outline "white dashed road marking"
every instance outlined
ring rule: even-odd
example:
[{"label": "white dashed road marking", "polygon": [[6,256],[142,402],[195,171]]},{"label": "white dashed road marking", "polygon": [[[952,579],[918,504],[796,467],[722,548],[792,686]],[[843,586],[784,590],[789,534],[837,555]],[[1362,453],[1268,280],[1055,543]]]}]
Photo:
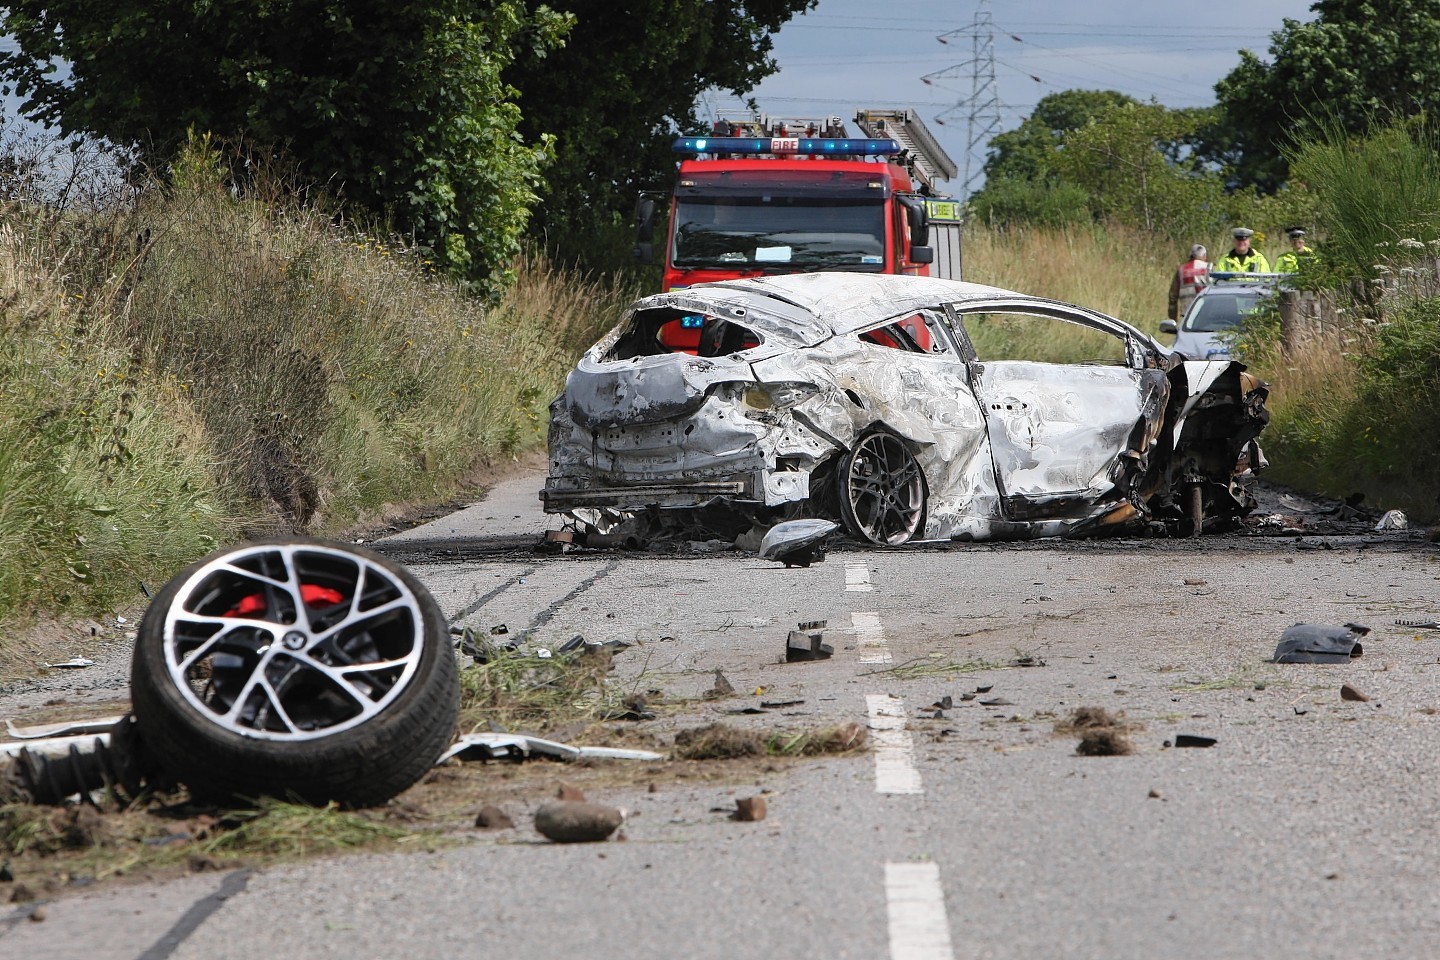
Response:
[{"label": "white dashed road marking", "polygon": [[890,663],[892,659],[881,625],[879,615],[873,612],[857,612],[851,614],[852,626],[856,636],[859,653],[858,661],[863,664]]},{"label": "white dashed road marking", "polygon": [[891,960],[954,960],[938,864],[931,862],[885,864],[885,883],[887,902]]},{"label": "white dashed road marking", "polygon": [[876,792],[888,794],[921,794],[923,790],[920,774],[915,764],[913,740],[906,727],[906,713],[903,701],[884,694],[866,696],[870,728],[875,747]]},{"label": "white dashed road marking", "polygon": [[845,566],[846,592],[871,592],[870,572],[865,561],[847,561]]}]

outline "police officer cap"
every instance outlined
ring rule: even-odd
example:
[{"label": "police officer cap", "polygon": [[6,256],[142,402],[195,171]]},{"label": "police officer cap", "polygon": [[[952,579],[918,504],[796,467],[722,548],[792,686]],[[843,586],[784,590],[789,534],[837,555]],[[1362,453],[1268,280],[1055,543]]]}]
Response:
[{"label": "police officer cap", "polygon": [[1298,226],[1291,227],[1286,230],[1287,235],[1292,239],[1296,239],[1306,235],[1306,230]]},{"label": "police officer cap", "polygon": [[1236,239],[1248,238],[1252,236],[1254,231],[1248,228],[1241,227],[1233,228],[1232,236]]}]

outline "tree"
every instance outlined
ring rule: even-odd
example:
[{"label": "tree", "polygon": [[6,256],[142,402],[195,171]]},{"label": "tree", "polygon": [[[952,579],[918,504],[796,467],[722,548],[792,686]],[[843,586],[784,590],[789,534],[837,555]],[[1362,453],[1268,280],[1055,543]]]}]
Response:
[{"label": "tree", "polygon": [[1066,135],[1081,128],[1108,108],[1138,101],[1115,90],[1068,90],[1042,97],[1034,110],[1016,129],[1000,133],[991,141],[984,169],[987,185],[1002,180],[1055,180],[1053,161],[1061,149]]},{"label": "tree", "polygon": [[527,8],[521,0],[63,0],[20,0],[3,9],[3,27],[15,38],[16,48],[0,53],[5,92],[18,94],[28,115],[63,131],[136,147],[143,162],[162,167],[174,157],[191,130],[285,150],[306,176],[338,192],[353,207],[382,217],[427,248],[441,266],[471,281],[503,274],[519,243],[551,144],[545,139],[522,140],[514,91],[500,76],[520,49],[532,60],[560,44],[571,20],[544,7]]},{"label": "tree", "polygon": [[1169,230],[1185,236],[1208,230],[1222,215],[1219,176],[1181,154],[1180,146],[1195,136],[1200,113],[1170,110],[1158,104],[1127,103],[1107,108],[1086,125],[1068,134],[1054,166],[1065,181],[1083,188],[1090,197],[1091,208],[1098,219],[1113,217],[1135,224],[1148,231]]},{"label": "tree", "polygon": [[1271,35],[1269,62],[1247,50],[1240,51],[1241,63],[1215,86],[1227,133],[1236,149],[1230,183],[1270,192],[1284,183],[1289,173],[1283,154],[1287,146],[1322,136],[1325,123],[1333,117],[1352,133],[1363,133],[1373,121],[1434,111],[1440,101],[1440,14],[1440,0],[1319,0],[1312,8],[1318,17],[1307,23],[1286,19],[1281,30]]},{"label": "tree", "polygon": [[[547,171],[542,204],[536,211],[531,231],[562,259],[593,267],[613,267],[628,261],[633,235],[628,222],[636,195],[640,189],[669,187],[677,161],[669,146],[676,132],[699,129],[695,106],[702,91],[715,86],[742,96],[778,68],[771,57],[772,35],[793,16],[814,7],[819,0],[635,0],[619,5],[610,0],[546,0],[553,7],[576,18],[565,49],[540,56],[526,52],[505,70],[504,78],[521,91],[522,134],[531,143],[546,135],[556,137],[556,161]],[[541,9],[537,0],[526,0],[532,12]]]}]

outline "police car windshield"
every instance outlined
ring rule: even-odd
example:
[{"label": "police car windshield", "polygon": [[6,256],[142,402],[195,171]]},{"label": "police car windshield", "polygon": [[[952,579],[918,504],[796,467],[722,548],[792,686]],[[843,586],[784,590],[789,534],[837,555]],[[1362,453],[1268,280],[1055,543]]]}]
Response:
[{"label": "police car windshield", "polygon": [[1225,294],[1207,292],[1196,298],[1184,319],[1182,329],[1186,331],[1206,333],[1227,330],[1239,325],[1242,318],[1255,310],[1264,293],[1257,290],[1245,293]]}]

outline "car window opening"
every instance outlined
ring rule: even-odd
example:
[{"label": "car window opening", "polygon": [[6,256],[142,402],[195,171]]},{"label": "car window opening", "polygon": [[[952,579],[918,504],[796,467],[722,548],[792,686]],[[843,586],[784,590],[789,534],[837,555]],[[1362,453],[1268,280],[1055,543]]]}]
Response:
[{"label": "car window opening", "polygon": [[949,349],[944,340],[933,332],[924,313],[915,313],[862,333],[858,336],[864,342],[883,347],[908,352],[931,353],[948,353]]},{"label": "car window opening", "polygon": [[763,339],[760,334],[743,324],[711,315],[671,308],[636,312],[628,327],[604,358],[611,361],[621,361],[639,357],[679,353],[703,357],[722,356],[759,346]]}]

